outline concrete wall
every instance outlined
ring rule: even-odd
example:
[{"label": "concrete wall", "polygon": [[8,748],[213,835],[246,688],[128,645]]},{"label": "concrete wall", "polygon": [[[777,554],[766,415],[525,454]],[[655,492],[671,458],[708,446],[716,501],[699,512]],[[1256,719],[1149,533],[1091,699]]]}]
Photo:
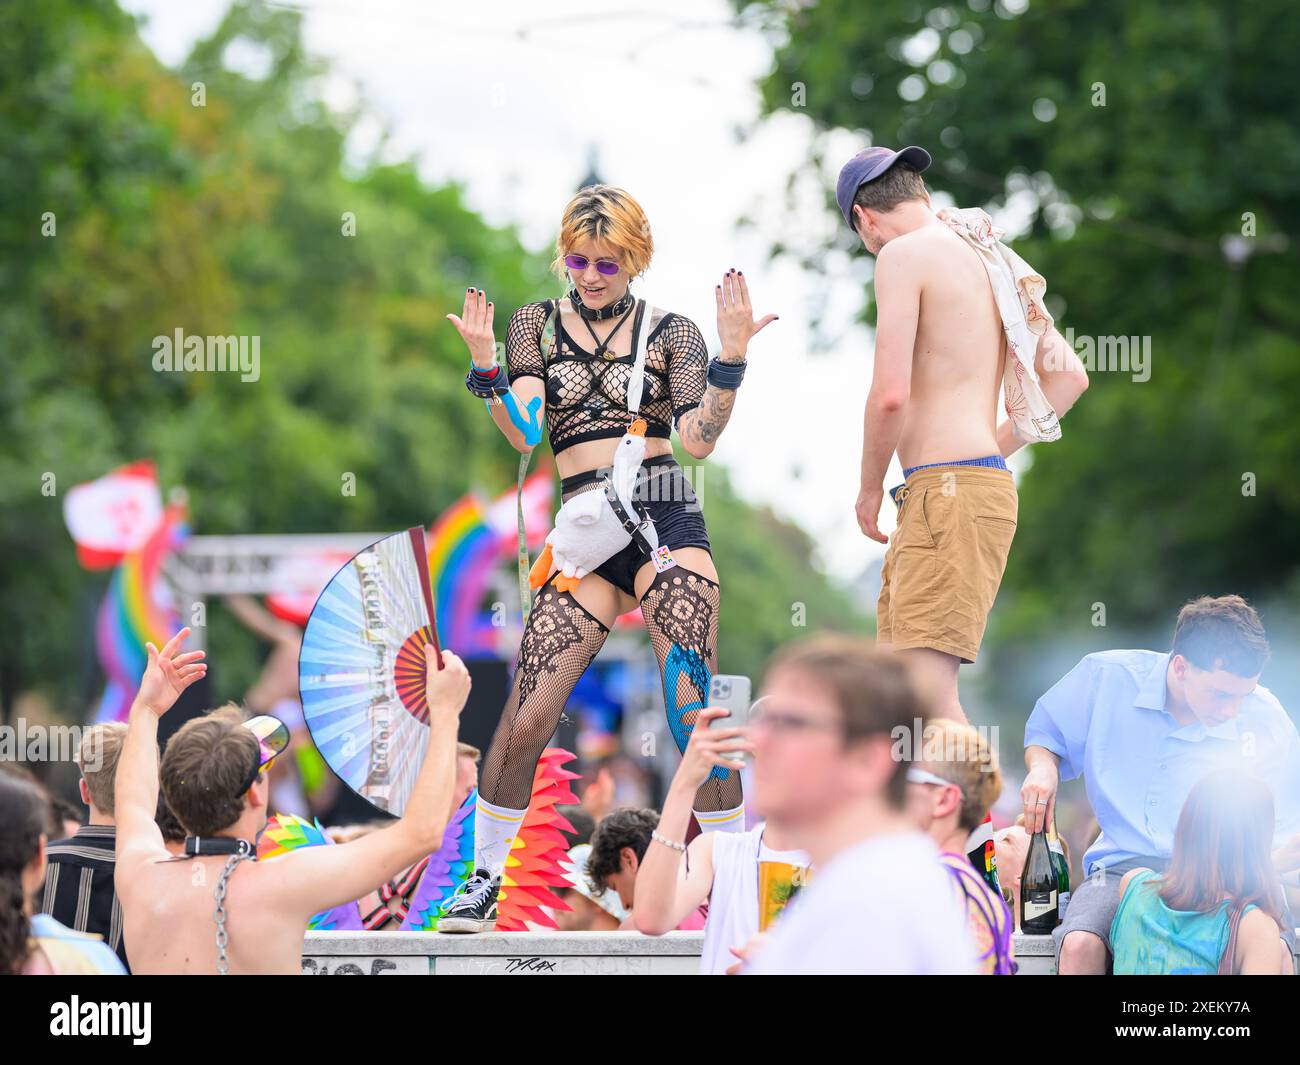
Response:
[{"label": "concrete wall", "polygon": [[[437,933],[341,932],[312,932],[305,936],[302,973],[315,975],[563,975],[697,974],[703,934],[699,932],[673,932],[659,938],[624,932],[561,933],[557,932],[485,933],[474,935],[446,935]],[[1020,975],[1050,975],[1056,973],[1052,936],[1014,936],[1014,947]],[[1300,956],[1295,963],[1300,973]]]}]

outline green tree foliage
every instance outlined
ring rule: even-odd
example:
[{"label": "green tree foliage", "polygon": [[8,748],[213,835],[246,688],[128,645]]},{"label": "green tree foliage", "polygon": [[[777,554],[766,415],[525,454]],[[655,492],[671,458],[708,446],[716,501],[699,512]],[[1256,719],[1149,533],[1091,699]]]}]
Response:
[{"label": "green tree foliage", "polygon": [[[1115,0],[924,5],[913,0],[824,0],[807,5],[764,0],[736,5],[773,34],[776,61],[760,86],[766,112],[806,113],[820,130],[857,130],[861,144],[924,145],[936,157],[926,181],[964,206],[1032,205],[1032,222],[1015,247],[1045,275],[1060,325],[1080,337],[1150,337],[1150,380],[1094,367],[1090,391],[1063,422],[1063,441],[1034,448],[1033,466],[1021,481],[1020,526],[986,646],[998,693],[1018,721],[1053,676],[1035,667],[1050,632],[1070,649],[1065,659],[1130,638],[1167,646],[1174,610],[1191,596],[1238,591],[1273,609],[1275,642],[1293,616],[1300,564],[1300,421],[1294,414],[1300,391],[1300,318],[1292,293],[1300,274],[1293,244],[1300,229],[1300,103],[1285,73],[1294,65],[1300,30],[1286,6],[1273,0],[1247,5],[1201,0],[1134,4]],[[810,165],[827,185],[828,209],[833,210],[833,176],[843,158],[826,158],[824,135]],[[1106,605],[1107,627],[1093,626],[1097,603]]]},{"label": "green tree foliage", "polygon": [[[355,117],[333,114],[315,89],[324,67],[304,53],[297,12],[240,2],[175,71],[161,65],[113,0],[52,0],[0,7],[0,420],[0,683],[6,708],[23,689],[46,688],[76,716],[96,691],[90,624],[106,581],[79,569],[62,518],[62,497],[72,486],[139,457],[155,457],[163,485],[187,487],[193,530],[207,534],[381,530],[426,522],[472,486],[495,494],[513,484],[516,455],[464,390],[465,351],[443,315],[459,308],[466,285],[483,286],[504,309],[554,293],[547,254],[522,247],[514,230],[490,227],[465,206],[459,186],[430,187],[412,163],[347,162],[344,149]],[[751,671],[790,628],[763,627],[762,617],[789,618],[789,602],[808,599],[819,616],[851,622],[848,605],[811,566],[808,542],[721,490],[708,518],[717,542],[744,541],[746,562],[726,564],[734,599],[726,642]],[[260,337],[260,376],[155,372],[153,337],[185,334]],[[210,636],[218,695],[238,697],[251,678],[260,652],[231,619],[214,608]],[[356,495],[343,493],[344,474],[355,475]],[[57,228],[53,237],[41,234],[47,211]],[[356,236],[344,236],[345,213],[355,220]]]}]

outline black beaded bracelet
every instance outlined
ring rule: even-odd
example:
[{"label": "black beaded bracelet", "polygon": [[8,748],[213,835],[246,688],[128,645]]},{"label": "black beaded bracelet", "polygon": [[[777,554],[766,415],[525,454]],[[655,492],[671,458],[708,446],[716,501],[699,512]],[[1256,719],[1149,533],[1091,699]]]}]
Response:
[{"label": "black beaded bracelet", "polygon": [[707,383],[720,388],[733,390],[739,387],[744,377],[747,362],[733,363],[722,362],[716,355],[709,362],[707,372]]},{"label": "black beaded bracelet", "polygon": [[501,394],[509,390],[509,383],[507,371],[503,366],[496,365],[489,376],[489,371],[484,371],[471,364],[470,370],[466,377],[466,386],[469,391],[480,398],[489,399]]}]

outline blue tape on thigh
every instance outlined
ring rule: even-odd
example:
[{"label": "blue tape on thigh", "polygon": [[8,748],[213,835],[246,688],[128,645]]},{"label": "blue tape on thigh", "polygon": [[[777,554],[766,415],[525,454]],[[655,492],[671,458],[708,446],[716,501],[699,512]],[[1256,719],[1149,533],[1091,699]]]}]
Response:
[{"label": "blue tape on thigh", "polygon": [[[703,709],[710,686],[711,673],[705,660],[698,652],[684,648],[674,642],[670,648],[664,663],[664,681],[666,709],[669,728],[680,751],[684,751],[694,726],[687,726],[683,720],[686,714]],[[694,700],[681,707],[676,705],[679,679],[684,674],[701,695],[700,699]],[[714,766],[706,780],[727,781],[731,770],[720,766]]]}]

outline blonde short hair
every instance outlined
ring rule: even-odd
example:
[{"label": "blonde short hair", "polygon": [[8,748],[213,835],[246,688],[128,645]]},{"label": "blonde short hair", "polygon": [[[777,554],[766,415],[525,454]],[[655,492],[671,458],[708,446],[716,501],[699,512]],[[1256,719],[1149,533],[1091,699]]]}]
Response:
[{"label": "blonde short hair", "polygon": [[91,804],[98,810],[111,815],[115,808],[115,775],[123,743],[127,733],[127,725],[123,722],[109,722],[92,726],[84,731],[77,753],[77,763],[86,784]]},{"label": "blonde short hair", "polygon": [[571,199],[564,211],[551,270],[562,280],[566,278],[564,258],[577,243],[585,239],[608,242],[620,250],[624,257],[623,265],[630,277],[636,277],[648,269],[654,249],[649,223],[641,206],[627,191],[615,186],[598,184],[584,188]]},{"label": "blonde short hair", "polygon": [[1002,780],[997,763],[997,754],[984,734],[973,726],[948,719],[939,718],[926,721],[918,766],[957,785],[962,792],[962,805],[959,817],[959,826],[970,831],[981,824],[1001,792]]}]

